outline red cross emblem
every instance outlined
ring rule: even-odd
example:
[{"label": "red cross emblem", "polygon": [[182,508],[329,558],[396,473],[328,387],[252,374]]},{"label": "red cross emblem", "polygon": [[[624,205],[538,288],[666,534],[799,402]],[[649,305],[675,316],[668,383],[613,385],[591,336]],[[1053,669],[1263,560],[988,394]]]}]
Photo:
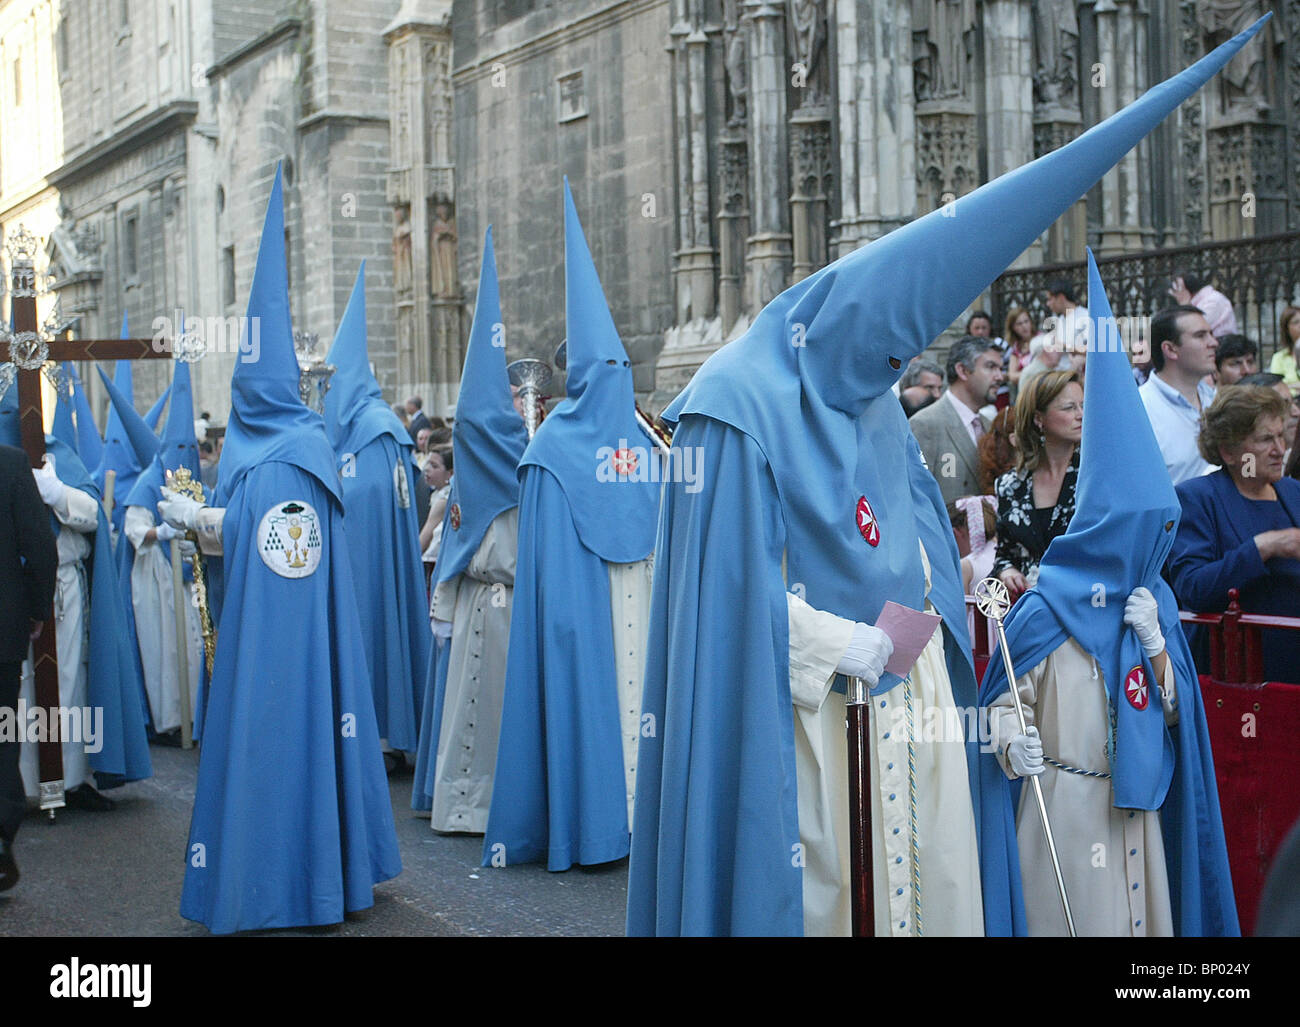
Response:
[{"label": "red cross emblem", "polygon": [[1147,707],[1149,700],[1149,687],[1142,666],[1136,666],[1127,674],[1125,681],[1125,694],[1131,706],[1140,711]]},{"label": "red cross emblem", "polygon": [[613,454],[612,463],[613,468],[618,475],[629,475],[637,466],[637,456],[629,449],[617,449]]},{"label": "red cross emblem", "polygon": [[450,514],[450,522],[453,530],[458,530],[461,523],[461,511],[458,503],[454,503],[451,507]]},{"label": "red cross emblem", "polygon": [[877,521],[871,506],[866,497],[862,495],[858,502],[856,512],[856,521],[859,532],[867,543],[873,547],[878,546],[880,539],[880,533]]}]

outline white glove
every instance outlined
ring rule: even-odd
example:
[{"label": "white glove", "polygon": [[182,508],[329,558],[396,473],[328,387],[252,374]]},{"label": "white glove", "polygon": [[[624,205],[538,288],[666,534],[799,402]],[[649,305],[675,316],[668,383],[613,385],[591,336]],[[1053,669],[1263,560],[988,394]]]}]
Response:
[{"label": "white glove", "polygon": [[434,619],[432,623],[433,627],[434,638],[440,642],[448,641],[452,637],[453,622]]},{"label": "white glove", "polygon": [[176,544],[178,548],[179,555],[183,558],[187,559],[193,557],[197,551],[197,547],[195,543],[185,538],[181,538]]},{"label": "white glove", "polygon": [[1037,728],[1029,725],[1026,733],[1016,735],[1006,746],[1007,760],[1014,772],[1020,777],[1035,776],[1042,773],[1044,769],[1043,751]]},{"label": "white glove", "polygon": [[835,672],[864,679],[873,688],[878,682],[893,651],[893,640],[880,628],[857,622],[849,644],[837,667]]},{"label": "white glove", "polygon": [[161,491],[165,498],[157,504],[161,519],[174,527],[196,531],[198,512],[205,506],[191,498],[164,487]]},{"label": "white glove", "polygon": [[166,542],[184,534],[184,529],[174,527],[165,521],[164,521],[155,528],[156,536],[159,541]]},{"label": "white glove", "polygon": [[62,499],[67,487],[57,476],[51,457],[47,453],[41,468],[32,468],[32,473],[43,502],[48,506],[54,506]]},{"label": "white glove", "polygon": [[1144,587],[1137,587],[1130,595],[1125,605],[1124,622],[1134,628],[1148,658],[1153,659],[1165,650],[1165,641],[1159,626],[1158,607],[1157,601],[1149,590]]}]

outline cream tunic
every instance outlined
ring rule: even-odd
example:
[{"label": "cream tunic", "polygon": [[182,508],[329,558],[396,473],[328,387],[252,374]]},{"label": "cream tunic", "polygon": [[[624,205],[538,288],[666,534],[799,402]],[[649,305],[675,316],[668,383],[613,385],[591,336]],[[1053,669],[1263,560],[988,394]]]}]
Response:
[{"label": "cream tunic", "polygon": [[[146,507],[129,506],[125,514],[123,532],[135,551],[131,575],[132,604],[147,695],[155,732],[164,733],[180,726],[181,716],[176,624],[173,600],[172,564],[157,541],[145,542],[146,534],[156,526],[156,520]],[[193,601],[193,583],[184,585],[184,604],[187,615],[187,673],[191,712],[196,709],[200,668],[203,657],[203,638],[199,612]]]},{"label": "cream tunic", "polygon": [[641,700],[649,620],[650,598],[653,574],[653,555],[643,560],[624,564],[608,563],[615,662],[622,739],[629,828],[632,824],[635,787],[636,763],[640,730]]},{"label": "cream tunic", "polygon": [[491,801],[503,702],[517,549],[518,507],[497,515],[487,530],[478,549],[463,573],[437,585],[433,599],[434,617],[453,623],[432,798],[431,828],[438,831],[484,833]]},{"label": "cream tunic", "polygon": [[[1048,765],[1039,777],[1078,936],[1171,936],[1174,931],[1159,812],[1115,809],[1110,779],[1083,776]],[[1016,670],[1027,723],[1038,727],[1045,757],[1078,769],[1108,773],[1109,712],[1104,674],[1072,637],[1030,671]],[[1063,936],[1068,933],[1032,787],[1023,786],[1016,822],[1027,925],[1031,936]],[[1020,732],[1009,690],[991,706],[990,729],[1001,765],[1009,777],[1015,777],[1006,761],[1005,745]],[[1177,723],[1177,703],[1171,662],[1159,689],[1167,723]]]},{"label": "cream tunic", "polygon": [[[942,631],[937,629],[906,680],[871,703],[872,755],[872,807],[876,936],[982,936],[983,916],[976,837],[964,743],[945,662]],[[791,692],[794,705],[799,828],[805,863],[803,870],[804,928],[807,936],[847,936],[851,931],[846,712],[844,695],[830,692],[834,672],[851,638],[855,622],[812,608],[788,593]],[[930,569],[922,551],[928,596]],[[914,769],[914,788],[909,782],[909,751]],[[926,612],[936,612],[927,599]]]},{"label": "cream tunic", "polygon": [[[98,528],[98,503],[90,494],[68,487],[58,503],[49,508],[61,525],[56,538],[58,562],[55,602],[55,622],[59,685],[59,704],[65,708],[86,708],[88,700],[87,642],[90,609],[84,561],[93,551],[89,535]],[[94,783],[85,749],[90,739],[64,739],[62,743],[64,789],[72,789],[84,783]],[[24,743],[21,748],[20,767],[26,794],[30,801],[40,801],[38,745]],[[25,699],[29,709],[35,705],[35,685],[31,656],[23,663],[19,698]]]}]

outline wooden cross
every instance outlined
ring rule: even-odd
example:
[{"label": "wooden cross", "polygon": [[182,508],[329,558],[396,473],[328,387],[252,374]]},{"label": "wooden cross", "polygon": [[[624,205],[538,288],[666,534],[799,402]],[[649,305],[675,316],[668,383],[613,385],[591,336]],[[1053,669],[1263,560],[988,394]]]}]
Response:
[{"label": "wooden cross", "polygon": [[[171,346],[155,347],[153,339],[61,339],[48,342],[48,361],[171,359]],[[25,370],[15,363],[22,446],[33,468],[41,467],[46,450],[39,369]],[[36,705],[46,709],[47,724],[58,725],[59,691],[55,619],[52,605],[44,620],[42,631],[33,644],[33,664]],[[15,256],[12,266],[12,310],[14,335],[39,332],[36,308],[34,266],[30,260]],[[49,738],[53,731],[48,731],[38,746],[40,789],[40,808],[54,818],[54,810],[66,806],[60,741]]]}]

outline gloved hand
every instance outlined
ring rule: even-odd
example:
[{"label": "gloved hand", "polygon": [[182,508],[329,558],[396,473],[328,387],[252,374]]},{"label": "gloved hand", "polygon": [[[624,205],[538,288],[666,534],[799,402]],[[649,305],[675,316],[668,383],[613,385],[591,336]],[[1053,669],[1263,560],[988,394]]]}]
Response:
[{"label": "gloved hand", "polygon": [[178,548],[179,555],[184,559],[188,559],[194,556],[197,551],[197,547],[195,543],[186,538],[181,538],[176,544]]},{"label": "gloved hand", "polygon": [[435,639],[441,642],[449,640],[452,636],[453,622],[433,619],[433,632]]},{"label": "gloved hand", "polygon": [[43,502],[48,506],[56,505],[63,497],[67,487],[57,476],[52,458],[46,453],[42,467],[32,469],[32,473]]},{"label": "gloved hand", "polygon": [[1138,587],[1130,594],[1125,607],[1124,622],[1134,628],[1148,658],[1155,658],[1165,649],[1165,641],[1159,625],[1158,608],[1157,601],[1149,590],[1144,587]]},{"label": "gloved hand", "polygon": [[174,527],[191,530],[196,530],[198,513],[205,505],[165,487],[161,491],[164,499],[157,504],[161,519]]},{"label": "gloved hand", "polygon": [[165,521],[164,521],[155,528],[157,540],[164,542],[168,542],[179,536],[184,534],[184,529],[174,527]]},{"label": "gloved hand", "polygon": [[867,682],[869,687],[875,687],[893,651],[893,642],[882,629],[862,623],[856,623],[851,640],[836,669],[837,673],[861,678]]},{"label": "gloved hand", "polygon": [[1007,759],[1013,771],[1020,777],[1035,776],[1042,773],[1044,769],[1043,751],[1037,728],[1029,725],[1026,733],[1017,735],[1006,745]]}]

